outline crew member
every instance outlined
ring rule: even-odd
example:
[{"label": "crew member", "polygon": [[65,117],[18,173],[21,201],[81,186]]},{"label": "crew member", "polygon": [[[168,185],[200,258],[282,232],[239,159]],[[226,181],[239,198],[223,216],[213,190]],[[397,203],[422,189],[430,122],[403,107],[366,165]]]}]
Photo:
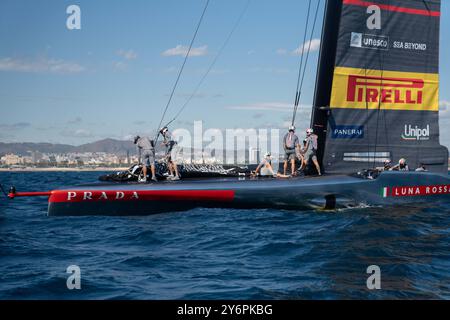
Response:
[{"label": "crew member", "polygon": [[272,159],[270,151],[265,154],[265,156],[257,167],[255,171],[255,175],[258,175],[259,171],[261,176],[276,176],[273,170],[271,162]]},{"label": "crew member", "polygon": [[427,167],[422,163],[420,163],[418,169],[417,167],[415,171],[418,172],[424,172],[429,171],[425,168]]},{"label": "crew member", "polygon": [[307,164],[306,162],[305,155],[307,143],[307,140],[303,138],[302,145],[299,152],[298,151],[297,156],[301,163],[300,171],[304,170],[305,169]]},{"label": "crew member", "polygon": [[374,169],[379,172],[385,171],[389,171],[391,168],[392,167],[391,162],[389,159],[387,159],[383,162],[383,166],[377,167]]},{"label": "crew member", "polygon": [[166,147],[166,152],[165,156],[170,175],[169,175],[168,179],[171,180],[179,180],[180,178],[179,177],[177,165],[175,161],[177,154],[177,142],[173,140],[173,136],[172,135],[169,131],[167,127],[163,127],[160,131],[164,139],[162,144]]},{"label": "crew member", "polygon": [[[137,136],[134,139],[134,144],[136,145],[138,153],[138,158],[139,164],[143,164],[143,177],[138,182],[147,182],[147,166],[150,166],[152,175],[152,180],[157,181],[155,173],[155,155],[154,142],[147,137],[143,137]],[[144,160],[144,164],[142,161],[140,160]]]},{"label": "crew member", "polygon": [[385,171],[389,171],[391,169],[392,165],[391,166],[391,161],[387,159],[387,160],[384,161],[384,163],[383,170]]},{"label": "crew member", "polygon": [[305,150],[304,154],[305,162],[308,163],[311,161],[313,162],[316,168],[317,172],[319,176],[321,175],[321,171],[320,166],[318,162],[316,154],[318,146],[318,136],[313,133],[313,129],[310,128],[306,130],[306,143]]},{"label": "crew member", "polygon": [[295,168],[296,152],[296,148],[300,149],[299,141],[298,137],[295,133],[295,127],[291,125],[288,129],[288,133],[284,136],[283,142],[283,146],[285,151],[284,170],[284,175],[286,175],[286,173],[289,160],[291,164],[291,175],[295,175]]},{"label": "crew member", "polygon": [[409,167],[406,161],[406,159],[402,158],[399,161],[399,163],[391,168],[390,170],[393,171],[409,171]]}]

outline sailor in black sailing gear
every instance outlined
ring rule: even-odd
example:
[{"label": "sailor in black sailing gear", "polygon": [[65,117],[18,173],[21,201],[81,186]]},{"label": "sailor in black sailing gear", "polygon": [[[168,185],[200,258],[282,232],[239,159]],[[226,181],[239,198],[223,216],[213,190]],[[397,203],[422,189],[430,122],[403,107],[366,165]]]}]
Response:
[{"label": "sailor in black sailing gear", "polygon": [[163,127],[160,131],[164,139],[162,144],[166,147],[166,152],[165,156],[169,170],[170,175],[169,175],[168,179],[171,180],[179,180],[180,178],[179,177],[177,165],[175,161],[177,154],[177,142],[173,140],[173,136],[172,135],[169,131],[167,127]]},{"label": "sailor in black sailing gear", "polygon": [[406,161],[406,159],[402,158],[399,161],[399,163],[391,168],[390,170],[393,171],[409,171],[409,167]]},{"label": "sailor in black sailing gear", "polygon": [[[152,180],[157,181],[155,173],[155,155],[154,142],[147,137],[143,137],[137,136],[134,139],[134,144],[136,145],[138,153],[139,164],[143,163],[143,177],[138,182],[147,182],[147,166],[150,166],[152,175]],[[144,159],[144,162],[140,161]]]},{"label": "sailor in black sailing gear", "polygon": [[287,167],[289,161],[291,164],[291,175],[295,175],[296,170],[295,169],[295,163],[297,154],[296,152],[296,148],[300,149],[299,140],[298,136],[295,133],[295,128],[294,126],[290,126],[288,130],[289,130],[287,134],[284,137],[283,142],[283,146],[285,151],[284,170],[284,175],[286,175]]},{"label": "sailor in black sailing gear", "polygon": [[313,133],[313,129],[310,128],[306,130],[306,143],[304,155],[305,160],[307,164],[311,161],[313,162],[316,168],[317,172],[319,176],[321,175],[321,171],[320,166],[318,162],[316,154],[318,145],[318,136]]}]

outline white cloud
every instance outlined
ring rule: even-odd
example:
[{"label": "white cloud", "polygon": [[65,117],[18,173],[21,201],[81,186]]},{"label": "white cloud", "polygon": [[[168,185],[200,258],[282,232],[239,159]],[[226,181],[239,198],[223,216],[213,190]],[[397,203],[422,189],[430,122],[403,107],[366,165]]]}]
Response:
[{"label": "white cloud", "polygon": [[[170,48],[160,54],[163,56],[186,56],[187,53],[189,48],[188,46],[178,45],[174,48]],[[189,55],[190,57],[199,56],[204,56],[208,54],[207,45],[206,45],[195,48],[191,48]]]},{"label": "white cloud", "polygon": [[61,135],[65,137],[80,138],[90,138],[95,136],[89,131],[85,129],[68,130],[66,129],[60,133]]},{"label": "white cloud", "polygon": [[7,124],[0,124],[0,129],[7,130],[21,130],[27,128],[31,126],[31,124],[27,122],[17,122],[19,123]]},{"label": "white cloud", "polygon": [[306,54],[309,48],[310,50],[310,52],[318,51],[320,48],[320,39],[316,38],[306,42],[302,45],[301,45],[291,53],[295,55],[300,55],[302,52],[303,49]]},{"label": "white cloud", "polygon": [[127,60],[134,60],[138,57],[137,53],[133,50],[132,49],[128,50],[122,50],[122,49],[117,52],[117,55],[122,57]]},{"label": "white cloud", "polygon": [[132,141],[136,135],[137,134],[127,134],[121,137],[118,138],[121,140]]},{"label": "white cloud", "polygon": [[70,62],[59,59],[53,59],[43,58],[36,60],[25,60],[7,57],[8,58],[0,58],[0,71],[14,71],[18,72],[41,73],[70,74],[74,74],[82,72],[86,70],[85,67],[73,62]]},{"label": "white cloud", "polygon": [[288,112],[292,112],[293,108],[293,105],[289,103],[279,102],[262,102],[258,103],[249,104],[241,105],[237,105],[225,107],[228,109],[239,110],[248,110],[257,111],[255,110],[264,111],[275,111]]},{"label": "white cloud", "polygon": [[91,137],[93,136],[91,132],[87,130],[83,129],[77,129],[76,131],[75,129],[74,136],[77,137]]}]

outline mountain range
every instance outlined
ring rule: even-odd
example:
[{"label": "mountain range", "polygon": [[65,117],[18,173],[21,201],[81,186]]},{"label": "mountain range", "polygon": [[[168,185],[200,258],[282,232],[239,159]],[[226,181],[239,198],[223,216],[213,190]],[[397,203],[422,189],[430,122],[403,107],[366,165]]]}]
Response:
[{"label": "mountain range", "polygon": [[120,155],[125,155],[128,151],[133,152],[135,151],[135,147],[132,141],[127,141],[111,139],[108,138],[94,142],[76,146],[65,144],[37,143],[4,143],[0,142],[0,156],[10,153],[24,156],[30,154],[30,152],[51,153],[57,154],[72,153],[95,152],[102,152]]}]

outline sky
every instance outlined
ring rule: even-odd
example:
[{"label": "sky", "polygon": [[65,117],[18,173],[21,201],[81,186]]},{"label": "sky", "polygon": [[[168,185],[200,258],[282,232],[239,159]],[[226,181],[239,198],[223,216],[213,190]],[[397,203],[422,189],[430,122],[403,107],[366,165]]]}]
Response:
[{"label": "sky", "polygon": [[[0,142],[46,142],[78,145],[106,138],[127,139],[136,134],[154,134],[160,120],[196,25],[205,4],[205,0],[83,0],[75,1],[53,0],[1,0],[0,5]],[[190,130],[194,120],[203,120],[204,128],[286,128],[291,118],[295,90],[306,16],[307,1],[289,0],[251,0],[246,10],[247,0],[211,0],[165,120],[170,120],[186,101],[213,60],[241,14],[245,12],[239,24],[202,86],[173,126]],[[450,3],[442,0],[440,70],[441,143],[450,148],[450,89],[450,42],[446,41],[450,35]],[[296,125],[304,130],[309,124],[324,4],[322,0],[311,47],[311,54],[302,93],[302,98]],[[69,30],[66,25],[67,7],[74,4],[81,8],[81,30]]]}]

